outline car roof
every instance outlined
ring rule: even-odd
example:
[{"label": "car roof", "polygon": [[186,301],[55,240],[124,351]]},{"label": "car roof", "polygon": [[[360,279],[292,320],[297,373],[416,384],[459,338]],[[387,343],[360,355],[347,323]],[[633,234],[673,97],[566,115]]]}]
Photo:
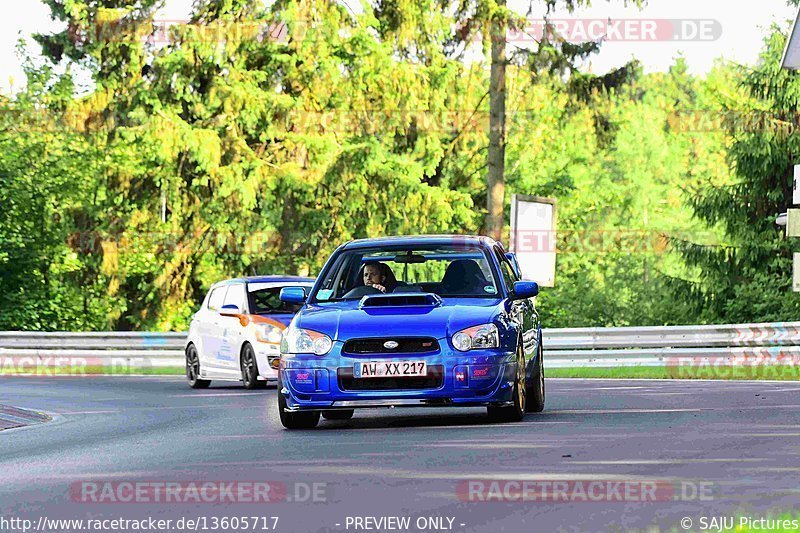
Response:
[{"label": "car roof", "polygon": [[276,275],[265,275],[261,276],[247,276],[229,279],[219,282],[222,284],[238,282],[257,283],[279,283],[283,282],[290,283],[309,283],[313,284],[315,282],[315,278],[298,276]]},{"label": "car roof", "polygon": [[341,248],[346,249],[353,249],[373,247],[378,246],[411,245],[444,245],[456,243],[463,245],[471,245],[475,246],[482,245],[492,245],[496,242],[489,237],[484,236],[466,235],[416,235],[412,236],[392,236],[362,239],[354,240],[347,243]]}]

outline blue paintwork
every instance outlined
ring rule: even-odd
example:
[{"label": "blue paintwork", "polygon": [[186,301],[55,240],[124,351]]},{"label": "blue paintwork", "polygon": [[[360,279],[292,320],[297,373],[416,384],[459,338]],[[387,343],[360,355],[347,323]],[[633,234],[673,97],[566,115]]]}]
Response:
[{"label": "blue paintwork", "polygon": [[[423,236],[419,237],[393,237],[352,241],[337,248],[324,266],[306,303],[294,318],[292,326],[326,334],[333,340],[333,348],[325,355],[282,353],[280,376],[287,409],[294,411],[340,407],[333,402],[364,400],[364,405],[391,400],[439,400],[451,405],[501,405],[510,402],[519,352],[523,353],[528,379],[532,379],[538,362],[536,358],[541,335],[539,320],[532,301],[513,297],[513,287],[506,287],[497,253],[504,258],[505,253],[500,244],[486,237]],[[339,254],[352,249],[386,246],[410,246],[452,245],[454,241],[479,248],[487,253],[500,294],[481,297],[444,297],[431,305],[362,308],[363,300],[315,301],[315,296]],[[410,361],[425,360],[428,366],[441,365],[445,368],[443,384],[437,389],[399,389],[372,391],[340,390],[337,375],[339,368],[352,370],[358,361]],[[384,353],[359,355],[342,353],[345,342],[355,338],[391,339],[411,336],[437,338],[440,348],[436,352],[421,354]],[[486,323],[496,324],[500,335],[500,347],[462,352],[452,346],[452,335],[461,330]],[[534,289],[529,282],[521,287],[530,292]],[[466,375],[466,380],[457,382],[456,374]]]},{"label": "blue paintwork", "polygon": [[281,289],[279,297],[281,301],[286,302],[284,303],[300,304],[304,303],[306,299],[306,294],[305,290],[301,287],[285,287]]},{"label": "blue paintwork", "polygon": [[294,317],[294,314],[265,314],[264,316],[277,321],[284,325],[288,327]]},{"label": "blue paintwork", "polygon": [[537,296],[539,292],[539,287],[536,282],[528,281],[518,281],[514,283],[514,291],[515,297],[520,298],[531,298]]}]

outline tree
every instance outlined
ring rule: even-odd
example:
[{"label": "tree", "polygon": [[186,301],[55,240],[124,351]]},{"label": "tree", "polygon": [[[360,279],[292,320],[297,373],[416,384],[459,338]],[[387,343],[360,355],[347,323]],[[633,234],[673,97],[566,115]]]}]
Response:
[{"label": "tree", "polygon": [[125,303],[108,294],[107,264],[96,255],[100,244],[93,236],[91,220],[96,213],[95,180],[102,166],[103,154],[91,137],[75,131],[63,119],[71,114],[56,111],[71,105],[73,88],[69,77],[57,78],[48,66],[38,67],[29,61],[24,65],[28,82],[25,90],[8,99],[0,98],[0,203],[0,291],[4,296],[0,311],[0,329],[36,330],[105,329],[111,326]]},{"label": "tree", "polygon": [[[487,155],[486,202],[487,211],[484,229],[487,234],[496,240],[502,240],[505,226],[505,187],[506,111],[507,30],[511,27],[525,32],[527,21],[507,8],[506,0],[456,0],[455,5],[456,21],[460,27],[459,40],[468,44],[474,37],[476,31],[482,31],[483,44],[490,49],[489,109],[489,139]],[[546,20],[543,33],[536,47],[529,49],[520,48],[515,55],[529,65],[534,74],[538,74],[538,70],[568,70],[573,61],[597,50],[597,43],[588,43],[576,46],[565,42]],[[548,15],[559,6],[563,6],[570,12],[581,6],[590,5],[590,0],[543,0]],[[453,2],[449,0],[442,0],[442,7],[447,11]],[[530,0],[528,13],[532,12],[536,1]],[[632,0],[634,4],[641,5],[641,0]]]},{"label": "tree", "polygon": [[723,121],[709,123],[721,125],[731,140],[728,150],[728,160],[734,176],[732,181],[708,180],[695,191],[690,203],[697,218],[711,226],[719,227],[724,236],[720,243],[703,243],[687,239],[675,243],[688,264],[695,267],[695,276],[676,285],[677,296],[690,299],[710,322],[747,322],[785,320],[800,313],[800,297],[791,291],[793,241],[784,237],[775,224],[775,217],[790,206],[794,165],[800,156],[800,135],[797,131],[796,112],[800,98],[800,80],[796,73],[781,70],[780,63],[786,37],[775,27],[767,38],[756,68],[739,67],[742,79],[739,87],[721,89]]}]

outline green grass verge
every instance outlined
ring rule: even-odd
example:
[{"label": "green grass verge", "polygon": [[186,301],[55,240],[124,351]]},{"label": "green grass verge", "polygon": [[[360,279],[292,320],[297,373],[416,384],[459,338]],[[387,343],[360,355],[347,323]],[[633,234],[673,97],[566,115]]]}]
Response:
[{"label": "green grass verge", "polygon": [[800,380],[800,367],[788,365],[737,367],[730,366],[696,367],[683,366],[663,367],[624,367],[602,368],[546,368],[545,376],[555,378],[578,378],[679,379],[712,379],[735,380],[782,380],[791,381]]}]

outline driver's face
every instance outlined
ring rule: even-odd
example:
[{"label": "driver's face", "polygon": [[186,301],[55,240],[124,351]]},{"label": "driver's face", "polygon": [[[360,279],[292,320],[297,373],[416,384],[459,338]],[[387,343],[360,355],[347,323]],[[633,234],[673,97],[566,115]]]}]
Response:
[{"label": "driver's face", "polygon": [[369,265],[365,267],[363,275],[363,279],[364,285],[370,286],[373,285],[382,285],[384,281],[385,277],[381,273],[379,268],[373,265]]}]

